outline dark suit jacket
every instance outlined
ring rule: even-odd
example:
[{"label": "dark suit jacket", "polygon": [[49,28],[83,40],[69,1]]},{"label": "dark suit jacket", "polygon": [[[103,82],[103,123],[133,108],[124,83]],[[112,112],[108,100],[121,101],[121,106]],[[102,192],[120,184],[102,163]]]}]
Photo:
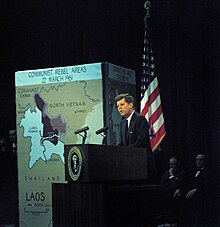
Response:
[{"label": "dark suit jacket", "polygon": [[152,152],[150,143],[149,130],[149,126],[147,121],[145,117],[136,112],[133,113],[128,130],[127,136],[125,136],[126,124],[126,119],[123,119],[120,124],[120,131],[119,146],[129,146],[146,148],[146,154],[148,158],[148,164],[149,182],[154,183],[156,182],[156,178],[157,172],[154,158]]},{"label": "dark suit jacket", "polygon": [[123,119],[120,124],[120,133],[119,144],[117,145],[125,146],[144,147],[149,148],[147,149],[151,150],[150,146],[149,129],[148,123],[145,117],[136,112],[135,111],[131,119],[129,128],[128,129],[128,133],[126,137],[125,133],[126,123],[126,119]]},{"label": "dark suit jacket", "polygon": [[216,199],[216,189],[212,175],[209,169],[204,167],[196,177],[194,173],[189,185],[188,190],[188,191],[195,188],[198,190],[196,192],[191,199],[188,201],[186,201],[190,204],[188,205],[192,212],[198,212],[202,213],[205,212],[207,216],[209,211],[213,210],[213,204],[215,203]]},{"label": "dark suit jacket", "polygon": [[172,197],[174,192],[177,189],[182,189],[184,187],[185,179],[186,176],[185,171],[181,170],[177,170],[177,172],[176,172],[174,177],[170,178],[168,177],[170,177],[169,172],[169,170],[165,171],[161,179],[160,184],[161,185],[165,187],[167,189],[172,193]]},{"label": "dark suit jacket", "polygon": [[[196,177],[194,173],[194,175],[192,179],[191,186],[190,190],[191,189],[195,188],[197,189],[197,193],[200,197],[201,196],[207,197],[207,196],[210,192],[210,190],[213,186],[213,180],[210,172],[207,168],[203,168],[205,169],[200,170],[200,172]],[[198,171],[194,172],[196,173]]]}]

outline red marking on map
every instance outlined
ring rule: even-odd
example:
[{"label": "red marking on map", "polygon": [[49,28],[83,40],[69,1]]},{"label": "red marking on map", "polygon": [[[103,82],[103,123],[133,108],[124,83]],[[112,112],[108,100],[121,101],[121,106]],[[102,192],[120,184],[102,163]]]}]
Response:
[{"label": "red marking on map", "polygon": [[62,133],[66,133],[66,123],[65,123],[60,115],[58,117],[52,118],[49,117],[47,111],[47,105],[44,101],[40,96],[41,95],[37,94],[35,96],[35,100],[37,108],[42,112],[42,116],[43,132],[43,136],[41,140],[41,142],[48,140],[55,145],[57,145],[59,138],[59,134]]}]

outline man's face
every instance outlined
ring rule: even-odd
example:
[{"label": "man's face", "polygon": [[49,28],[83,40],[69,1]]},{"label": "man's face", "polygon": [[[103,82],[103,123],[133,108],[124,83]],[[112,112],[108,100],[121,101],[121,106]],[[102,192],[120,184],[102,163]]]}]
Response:
[{"label": "man's face", "polygon": [[169,162],[170,169],[171,168],[176,170],[177,168],[177,160],[175,158],[171,158]]},{"label": "man's face", "polygon": [[117,101],[116,105],[117,103],[118,112],[119,110],[120,115],[126,118],[129,117],[133,110],[133,103],[129,103],[125,102],[125,98],[122,99],[118,101]]},{"label": "man's face", "polygon": [[196,165],[198,169],[199,167],[199,169],[205,166],[205,156],[201,154],[199,154],[198,156],[197,154],[196,161]]}]

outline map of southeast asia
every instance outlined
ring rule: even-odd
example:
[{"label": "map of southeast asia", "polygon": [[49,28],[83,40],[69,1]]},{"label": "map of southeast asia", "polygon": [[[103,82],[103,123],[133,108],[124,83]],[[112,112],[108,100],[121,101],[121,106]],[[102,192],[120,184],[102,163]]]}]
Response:
[{"label": "map of southeast asia", "polygon": [[24,128],[24,137],[31,137],[31,148],[30,152],[29,169],[35,164],[37,160],[41,158],[45,162],[49,160],[53,154],[57,154],[64,164],[64,158],[63,154],[64,148],[64,143],[59,140],[59,134],[66,134],[66,124],[63,120],[61,115],[57,116],[59,117],[51,118],[49,117],[46,110],[47,106],[38,93],[34,97],[36,104],[35,110],[31,112],[30,106],[25,112],[24,117],[21,121],[20,126]]},{"label": "map of southeast asia", "polygon": [[64,144],[74,144],[81,143],[81,137],[74,134],[74,130],[86,126],[90,126],[87,142],[100,143],[100,139],[94,132],[103,126],[102,93],[102,87],[101,80],[91,80],[89,81],[76,81],[69,83],[60,83],[40,85],[22,86],[17,87],[16,95],[17,105],[17,121],[19,124],[18,136],[21,142],[28,138],[29,148],[28,153],[28,167],[31,168],[39,161],[46,163],[52,159],[52,157],[58,157],[64,165]]}]

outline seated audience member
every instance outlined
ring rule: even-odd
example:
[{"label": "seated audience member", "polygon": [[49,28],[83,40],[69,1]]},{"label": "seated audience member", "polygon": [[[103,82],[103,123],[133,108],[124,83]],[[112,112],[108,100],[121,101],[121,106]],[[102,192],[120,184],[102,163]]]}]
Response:
[{"label": "seated audience member", "polygon": [[165,187],[170,193],[172,197],[175,197],[180,195],[180,187],[182,186],[184,178],[185,178],[185,171],[181,170],[177,157],[171,157],[169,161],[169,170],[165,171],[161,179],[160,184],[161,185]]},{"label": "seated audience member", "polygon": [[185,171],[183,171],[180,167],[179,161],[178,161],[177,157],[171,157],[169,161],[169,170],[165,171],[161,179],[160,184],[161,185],[165,187],[165,188],[168,192],[168,197],[166,207],[166,211],[165,218],[169,220],[166,221],[174,222],[178,221],[180,211],[179,209],[181,206],[180,193],[184,183],[185,179]]},{"label": "seated audience member", "polygon": [[186,205],[185,208],[185,216],[186,214],[185,220],[189,221],[188,222],[187,225],[190,226],[205,226],[209,222],[208,218],[211,207],[212,201],[211,197],[212,198],[214,191],[212,176],[209,170],[206,165],[206,158],[204,154],[198,154],[196,157],[196,170],[192,177],[190,182],[188,186],[188,189],[185,196]]}]

